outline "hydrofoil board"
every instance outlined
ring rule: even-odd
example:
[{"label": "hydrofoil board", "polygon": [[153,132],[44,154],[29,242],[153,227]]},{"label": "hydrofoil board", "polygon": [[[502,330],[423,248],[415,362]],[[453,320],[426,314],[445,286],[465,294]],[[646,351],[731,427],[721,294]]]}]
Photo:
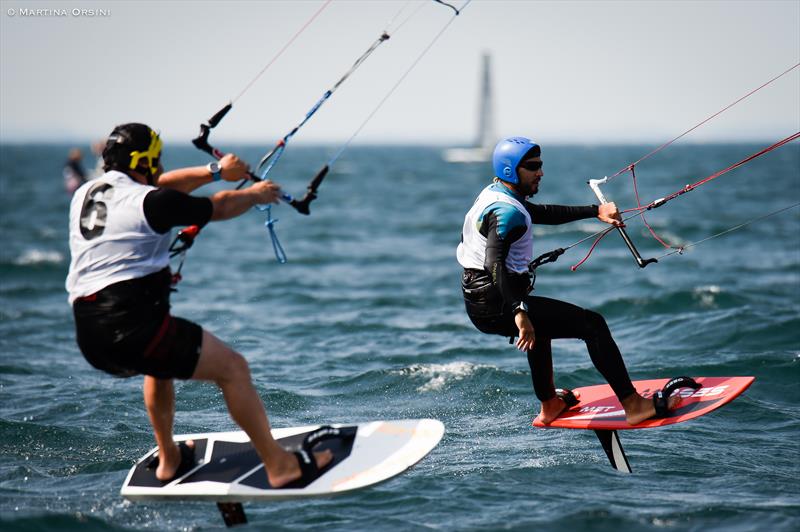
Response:
[{"label": "hydrofoil board", "polygon": [[[392,478],[418,462],[434,449],[444,435],[444,425],[433,418],[389,421],[376,421],[351,425],[330,425],[336,435],[319,441],[313,448],[315,452],[329,449],[334,455],[332,462],[320,471],[319,476],[306,482],[295,482],[280,488],[271,487],[262,463],[246,434],[242,431],[175,435],[176,443],[194,440],[194,458],[182,465],[175,479],[163,483],[154,476],[157,462],[157,448],[153,448],[132,467],[121,489],[121,496],[131,500],[216,500],[228,525],[246,522],[240,503],[245,501],[285,499],[331,495],[364,488]],[[286,450],[299,450],[306,436],[316,431],[320,426],[272,429],[273,436]],[[225,511],[240,512],[241,516],[233,516],[230,523]]]},{"label": "hydrofoil board", "polygon": [[[610,386],[606,384],[578,388],[573,390],[579,401],[577,405],[567,409],[548,425],[543,424],[538,417],[533,420],[533,426],[540,428],[591,429],[596,433],[614,468],[624,472],[631,472],[630,466],[624,453],[616,431],[659,427],[684,422],[707,414],[731,402],[748,388],[756,378],[748,376],[737,376],[733,377],[693,377],[701,388],[681,388],[675,391],[681,398],[680,403],[663,418],[653,418],[632,426],[627,423],[625,413]],[[653,379],[632,382],[636,389],[643,397],[650,398],[668,383],[671,379]]]}]

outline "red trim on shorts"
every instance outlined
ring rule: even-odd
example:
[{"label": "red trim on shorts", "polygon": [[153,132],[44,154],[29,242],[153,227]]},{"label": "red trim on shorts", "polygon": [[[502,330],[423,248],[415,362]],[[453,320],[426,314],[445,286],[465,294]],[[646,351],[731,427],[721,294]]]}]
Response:
[{"label": "red trim on shorts", "polygon": [[160,343],[164,338],[169,328],[169,326],[172,320],[172,316],[168,313],[167,313],[159,328],[158,332],[156,334],[148,344],[143,352],[143,356],[146,357],[150,356],[156,349]]}]

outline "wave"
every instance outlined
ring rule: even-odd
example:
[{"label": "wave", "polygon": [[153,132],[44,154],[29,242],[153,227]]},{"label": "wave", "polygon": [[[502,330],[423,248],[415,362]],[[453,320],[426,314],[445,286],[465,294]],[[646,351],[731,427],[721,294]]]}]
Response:
[{"label": "wave", "polygon": [[724,309],[737,308],[749,304],[748,298],[737,292],[733,292],[715,284],[694,286],[695,288],[656,293],[649,297],[623,297],[607,301],[597,309],[602,315],[626,315],[633,306],[638,312],[671,314],[680,313],[701,309]]},{"label": "wave", "polygon": [[31,250],[27,250],[13,260],[13,264],[21,266],[44,264],[62,264],[64,261],[64,255],[58,251],[48,250],[33,249]]},{"label": "wave", "polygon": [[422,379],[426,381],[415,389],[419,392],[427,392],[440,390],[447,385],[464,379],[472,375],[481,369],[487,369],[498,370],[495,366],[478,364],[462,361],[457,361],[444,364],[415,364],[409,367],[394,371],[393,373],[414,378]]}]

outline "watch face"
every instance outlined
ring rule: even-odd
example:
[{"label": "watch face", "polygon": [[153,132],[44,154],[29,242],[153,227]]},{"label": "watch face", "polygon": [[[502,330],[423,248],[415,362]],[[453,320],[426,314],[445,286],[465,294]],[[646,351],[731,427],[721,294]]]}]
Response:
[{"label": "watch face", "polygon": [[220,171],[220,167],[218,163],[217,162],[213,162],[209,164],[209,168],[212,173],[216,173]]}]

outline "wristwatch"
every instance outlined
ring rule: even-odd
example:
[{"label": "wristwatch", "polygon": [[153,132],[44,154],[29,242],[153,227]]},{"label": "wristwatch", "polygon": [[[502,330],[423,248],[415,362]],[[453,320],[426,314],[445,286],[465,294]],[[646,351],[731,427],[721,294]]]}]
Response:
[{"label": "wristwatch", "polygon": [[206,167],[211,174],[213,181],[217,181],[221,180],[221,168],[218,162],[210,162]]},{"label": "wristwatch", "polygon": [[513,309],[513,314],[515,315],[519,312],[523,312],[528,313],[528,308],[527,304],[523,301],[520,301]]}]

